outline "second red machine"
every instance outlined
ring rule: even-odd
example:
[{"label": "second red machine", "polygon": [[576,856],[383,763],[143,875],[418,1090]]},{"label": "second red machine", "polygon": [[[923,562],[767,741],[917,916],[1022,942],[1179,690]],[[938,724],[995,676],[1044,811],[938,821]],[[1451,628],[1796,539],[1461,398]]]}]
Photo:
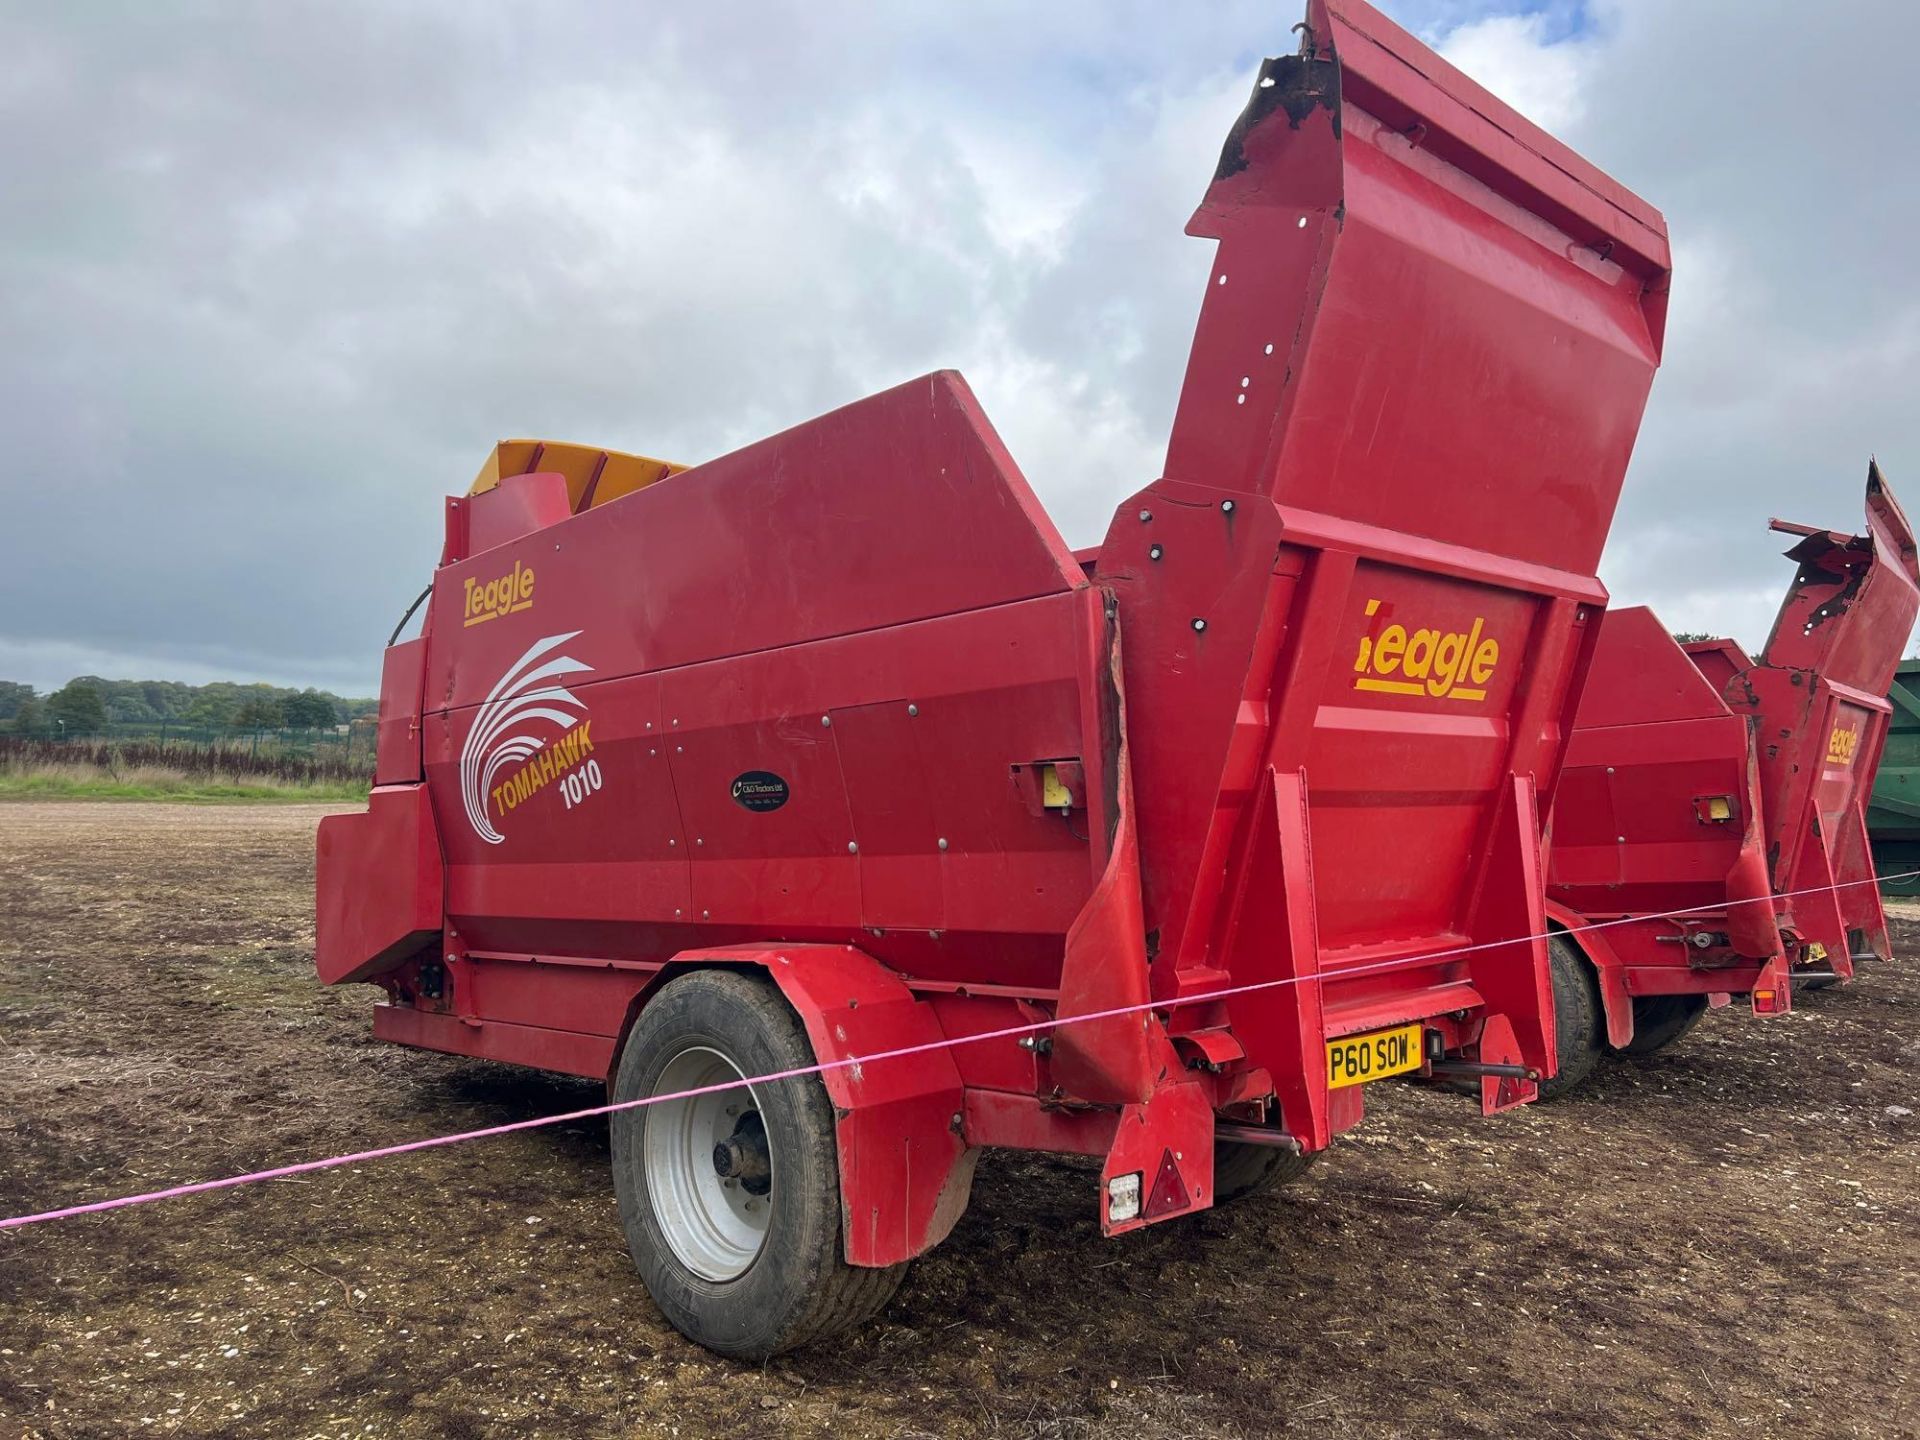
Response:
[{"label": "second red machine", "polygon": [[1875,465],[1866,485],[1867,530],[1855,536],[1775,521],[1774,528],[1799,537],[1786,556],[1799,566],[1766,645],[1756,661],[1731,639],[1677,642],[1648,608],[1626,608],[1607,614],[1552,814],[1548,909],[1561,932],[1550,946],[1559,1032],[1558,1070],[1547,1093],[1562,1093],[1588,1075],[1603,1052],[1649,1055],[1684,1037],[1713,1001],[1746,996],[1757,1015],[1788,1012],[1794,984],[1844,982],[1860,956],[1890,957],[1888,933],[1866,835],[1865,814],[1891,711],[1886,692],[1920,607],[1920,569],[1911,528]]}]

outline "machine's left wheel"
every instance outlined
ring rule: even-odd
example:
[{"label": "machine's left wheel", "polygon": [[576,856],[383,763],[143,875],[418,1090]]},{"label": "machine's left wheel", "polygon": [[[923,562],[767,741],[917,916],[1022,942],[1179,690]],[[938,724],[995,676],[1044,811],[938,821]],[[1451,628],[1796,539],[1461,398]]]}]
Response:
[{"label": "machine's left wheel", "polygon": [[1635,997],[1632,1002],[1634,1021],[1634,1037],[1617,1053],[1635,1057],[1650,1056],[1675,1044],[1697,1025],[1709,1006],[1705,995],[1657,995]]},{"label": "machine's left wheel", "polygon": [[815,1061],[800,1021],[774,986],[754,976],[705,969],[672,980],[644,1007],[625,1044],[615,1082],[615,1103],[657,1096],[663,1099],[610,1117],[614,1184],[627,1241],[647,1288],[667,1319],[688,1338],[727,1357],[762,1360],[864,1323],[889,1301],[908,1267],[867,1268],[848,1265],[843,1257],[840,1190],[833,1111],[817,1073],[748,1087],[745,1078],[804,1069]]}]

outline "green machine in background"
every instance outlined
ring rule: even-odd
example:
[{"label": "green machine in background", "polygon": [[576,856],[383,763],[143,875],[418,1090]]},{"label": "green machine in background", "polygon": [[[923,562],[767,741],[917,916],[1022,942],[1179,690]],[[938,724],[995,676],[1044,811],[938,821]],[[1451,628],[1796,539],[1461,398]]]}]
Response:
[{"label": "green machine in background", "polygon": [[[1900,875],[1920,869],[1920,658],[1900,662],[1888,694],[1892,709],[1885,746],[1869,802],[1867,823],[1875,870],[1880,875]],[[1883,894],[1905,896],[1920,895],[1920,875],[1882,883]]]}]

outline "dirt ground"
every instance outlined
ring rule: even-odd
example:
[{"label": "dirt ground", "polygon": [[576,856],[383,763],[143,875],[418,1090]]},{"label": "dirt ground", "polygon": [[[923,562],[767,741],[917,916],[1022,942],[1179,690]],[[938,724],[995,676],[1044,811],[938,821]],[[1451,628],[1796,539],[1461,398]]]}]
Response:
[{"label": "dirt ground", "polygon": [[[1611,1064],[1583,1095],[1486,1121],[1456,1097],[1403,1085],[1374,1086],[1367,1123],[1290,1191],[1105,1242],[1094,1221],[1094,1176],[1078,1163],[989,1153],[970,1210],[949,1242],[919,1263],[877,1325],[828,1348],[745,1369],[691,1347],[658,1318],[630,1266],[610,1196],[605,1123],[578,1123],[245,1189],[0,1234],[0,1440],[139,1434],[299,1436],[1094,1436],[1920,1436],[1920,976],[1883,965],[1771,1022],[1728,1009],[1656,1061]],[[22,1212],[598,1103],[592,1085],[376,1045],[369,1037],[371,990],[322,991],[311,978],[311,832],[321,808],[13,803],[0,812],[0,1215]],[[1906,953],[1920,952],[1920,911],[1895,930]]]}]

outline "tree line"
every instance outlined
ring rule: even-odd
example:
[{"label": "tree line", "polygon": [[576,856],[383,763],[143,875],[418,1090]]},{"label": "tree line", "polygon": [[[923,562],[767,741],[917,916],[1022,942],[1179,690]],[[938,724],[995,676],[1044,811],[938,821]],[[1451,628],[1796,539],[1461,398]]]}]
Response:
[{"label": "tree line", "polygon": [[276,729],[331,730],[376,712],[376,699],[343,697],[322,690],[220,682],[196,686],[181,682],[112,680],[82,675],[49,694],[39,695],[30,684],[0,680],[0,727],[19,735],[97,735],[112,726],[149,725],[244,730]]}]

